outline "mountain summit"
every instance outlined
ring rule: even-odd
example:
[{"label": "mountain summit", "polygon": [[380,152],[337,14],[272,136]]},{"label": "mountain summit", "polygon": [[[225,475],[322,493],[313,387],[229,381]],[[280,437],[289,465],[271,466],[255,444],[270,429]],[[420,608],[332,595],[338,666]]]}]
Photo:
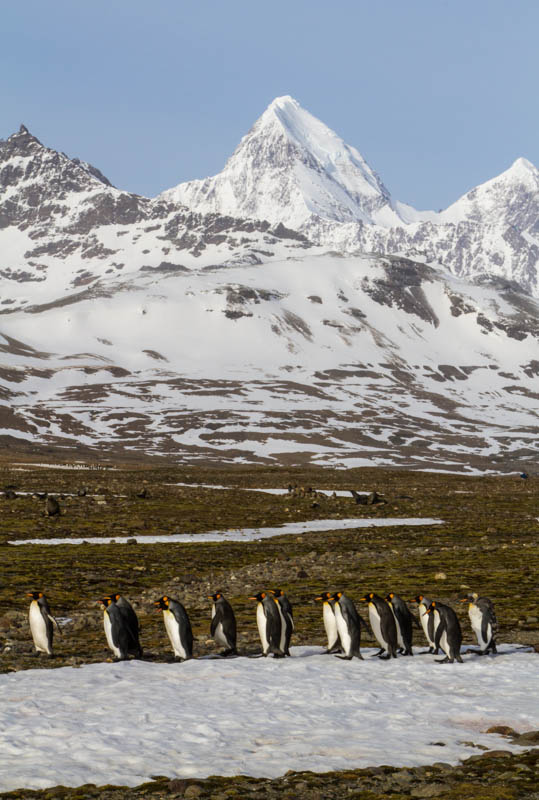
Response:
[{"label": "mountain summit", "polygon": [[395,210],[388,190],[360,153],[341,139],[338,135],[307,111],[291,96],[282,96],[274,100],[242,140],[222,172],[214,177],[181,184],[163,194],[166,200],[196,207],[200,211],[225,213],[234,216],[264,219],[308,232],[309,223],[313,217],[338,223],[357,222],[386,225],[402,224],[402,219]]}]

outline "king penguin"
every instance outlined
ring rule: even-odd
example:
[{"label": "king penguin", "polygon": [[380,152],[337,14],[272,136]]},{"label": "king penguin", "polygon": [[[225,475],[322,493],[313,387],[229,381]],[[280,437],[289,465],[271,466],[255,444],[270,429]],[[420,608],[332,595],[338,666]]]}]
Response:
[{"label": "king penguin", "polygon": [[225,649],[220,655],[224,657],[233,655],[237,655],[236,642],[237,638],[236,621],[232,607],[220,591],[219,591],[207,598],[213,601],[212,610],[212,617],[210,631],[211,635],[219,645],[223,646]]},{"label": "king penguin", "polygon": [[193,635],[190,621],[187,613],[184,607],[180,602],[165,595],[158,600],[154,602],[157,611],[162,610],[166,631],[172,646],[176,661],[182,662],[193,658]]},{"label": "king penguin", "polygon": [[124,616],[120,611],[112,598],[108,596],[98,600],[103,606],[103,612],[104,628],[108,644],[116,660],[127,660],[129,656],[128,652],[128,648],[131,635]]},{"label": "king penguin", "polygon": [[397,638],[400,654],[407,655],[413,656],[412,644],[414,619],[406,603],[401,597],[391,591],[384,599],[389,603],[394,615],[397,629]]},{"label": "king penguin", "polygon": [[368,602],[370,624],[376,638],[380,646],[380,650],[376,655],[383,659],[388,659],[392,657],[397,658],[397,629],[394,615],[388,603],[380,596],[371,592],[361,598],[361,601]]},{"label": "king penguin", "polygon": [[352,600],[345,595],[342,591],[338,591],[331,598],[334,602],[334,609],[336,625],[342,648],[344,655],[336,657],[349,660],[355,657],[363,660],[360,650],[361,634],[361,624],[365,624],[358,613]]},{"label": "king penguin", "polygon": [[461,597],[461,602],[468,602],[468,612],[472,628],[477,638],[480,650],[472,651],[480,655],[486,655],[490,650],[493,654],[497,652],[495,637],[497,633],[497,620],[492,601],[486,597],[479,597],[477,593],[475,593]]},{"label": "king penguin", "polygon": [[130,602],[124,597],[118,593],[115,593],[110,596],[113,601],[120,612],[125,619],[129,637],[128,648],[128,652],[132,654],[137,658],[142,658],[143,652],[140,644],[139,637],[140,627],[137,615]]},{"label": "king penguin", "polygon": [[27,596],[32,597],[29,610],[29,620],[30,628],[37,657],[40,653],[44,653],[53,658],[53,639],[54,625],[60,633],[59,625],[55,618],[51,615],[50,609],[44,593],[39,591],[27,592]]},{"label": "king penguin", "polygon": [[321,595],[316,597],[315,600],[323,602],[323,621],[327,639],[327,648],[324,654],[331,654],[343,652],[338,631],[337,626],[334,608],[335,602],[330,592],[323,592]]},{"label": "king penguin", "polygon": [[293,612],[292,607],[285,593],[281,589],[269,590],[273,596],[281,617],[281,630],[280,649],[284,652],[286,656],[290,656],[290,643],[292,634],[294,630]]},{"label": "king penguin", "polygon": [[418,605],[418,610],[419,618],[424,634],[429,646],[429,651],[423,651],[419,654],[431,653],[437,656],[438,650],[435,645],[435,633],[437,622],[435,615],[426,613],[432,601],[430,598],[420,594],[416,596],[414,600]]},{"label": "king penguin", "polygon": [[436,663],[453,663],[456,659],[459,663],[463,663],[460,651],[462,640],[462,634],[460,624],[457,616],[453,609],[448,606],[437,601],[432,601],[427,610],[427,614],[436,616],[438,620],[435,635],[435,648],[441,647],[446,654],[444,659],[436,661]]},{"label": "king penguin", "polygon": [[257,624],[262,646],[262,655],[266,657],[269,653],[273,653],[274,657],[284,657],[285,653],[281,648],[281,634],[282,628],[281,615],[273,598],[269,596],[266,592],[262,591],[255,596],[250,597],[249,599],[258,601],[257,606]]}]

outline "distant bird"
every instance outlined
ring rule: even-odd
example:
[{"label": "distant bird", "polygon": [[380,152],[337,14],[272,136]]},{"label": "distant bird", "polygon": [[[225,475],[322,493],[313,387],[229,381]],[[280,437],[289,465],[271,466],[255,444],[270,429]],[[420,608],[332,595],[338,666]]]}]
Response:
[{"label": "distant bird", "polygon": [[473,651],[480,655],[486,655],[490,650],[493,654],[497,652],[496,643],[496,638],[498,627],[497,620],[492,601],[486,597],[480,597],[477,593],[474,593],[461,597],[461,602],[469,602],[468,611],[472,628],[476,636],[480,649],[479,651]]},{"label": "distant bird", "polygon": [[213,601],[212,610],[212,618],[210,632],[217,643],[226,649],[220,654],[224,657],[237,654],[236,644],[237,638],[236,619],[232,607],[220,591],[219,591],[207,598]]},{"label": "distant bird", "polygon": [[116,603],[110,596],[99,599],[99,601],[103,606],[103,616],[104,626],[107,642],[116,660],[121,661],[129,658],[128,649],[132,634],[127,623],[125,616],[121,612]]},{"label": "distant bird", "polygon": [[327,648],[325,654],[332,654],[342,652],[342,647],[337,627],[334,608],[335,602],[331,593],[326,591],[314,599],[323,602],[323,621],[327,639]]},{"label": "distant bird", "polygon": [[262,656],[268,656],[271,652],[275,658],[285,657],[285,654],[281,647],[282,617],[272,596],[268,596],[267,592],[262,591],[255,596],[248,598],[257,601],[257,624],[262,646]]},{"label": "distant bird", "polygon": [[397,658],[397,631],[395,619],[392,610],[389,605],[380,595],[370,592],[361,598],[361,601],[368,603],[370,625],[380,646],[380,650],[376,655],[383,659],[388,659],[392,657]]},{"label": "distant bird", "polygon": [[294,630],[293,612],[292,607],[285,593],[280,589],[269,590],[274,597],[278,609],[281,616],[281,630],[280,649],[284,652],[286,656],[290,656],[290,643],[292,634]]},{"label": "distant bird", "polygon": [[132,654],[137,658],[142,658],[143,652],[139,639],[140,626],[137,615],[130,602],[124,597],[118,593],[114,593],[109,596],[113,601],[122,615],[125,619],[128,636],[128,652]]},{"label": "distant bird", "polygon": [[55,497],[48,495],[46,503],[46,516],[53,516],[60,515],[60,506],[58,502]]},{"label": "distant bird", "polygon": [[350,492],[355,500],[356,503],[360,505],[366,505],[367,503],[368,495],[364,494],[360,494],[356,491],[354,490],[350,490]]},{"label": "distant bird", "polygon": [[[435,632],[438,620],[439,619],[435,619],[435,615],[428,615],[427,610],[432,602],[430,598],[420,594],[416,596],[414,600],[418,605],[418,610],[420,623],[429,646],[428,653],[432,653],[436,655],[438,653],[438,649],[435,644]],[[422,655],[428,651],[422,651]]]},{"label": "distant bird", "polygon": [[528,479],[529,476],[528,475],[526,472],[521,472],[523,473],[520,473],[519,477],[523,479]]},{"label": "distant bird", "polygon": [[412,644],[413,634],[413,625],[414,619],[405,601],[395,593],[391,592],[385,598],[393,612],[395,619],[397,630],[397,638],[400,654],[407,655],[413,656]]},{"label": "distant bird", "polygon": [[334,602],[334,608],[337,630],[342,646],[343,655],[336,656],[346,660],[351,660],[355,657],[363,661],[360,649],[361,637],[361,624],[365,624],[358,613],[352,600],[345,595],[342,591],[338,591],[331,598]]},{"label": "distant bird", "polygon": [[438,618],[438,622],[435,633],[435,648],[441,647],[446,654],[445,658],[435,663],[453,663],[455,660],[460,663],[463,663],[460,651],[462,640],[462,633],[458,617],[451,607],[436,601],[432,601],[427,610],[427,615],[433,615]]},{"label": "distant bird", "polygon": [[173,649],[175,655],[175,659],[181,662],[193,658],[193,635],[189,617],[184,607],[180,602],[165,595],[158,600],[154,602],[157,611],[162,610],[166,631]]},{"label": "distant bird", "polygon": [[39,591],[26,593],[32,599],[29,610],[29,621],[36,654],[45,653],[51,657],[54,655],[53,650],[53,637],[54,627],[61,633],[57,620],[51,614],[49,606],[44,593]]}]

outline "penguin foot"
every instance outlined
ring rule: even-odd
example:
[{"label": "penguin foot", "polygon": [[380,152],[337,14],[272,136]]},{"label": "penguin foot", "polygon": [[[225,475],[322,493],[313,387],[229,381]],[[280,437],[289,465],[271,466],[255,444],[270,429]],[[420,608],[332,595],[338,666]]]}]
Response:
[{"label": "penguin foot", "polygon": [[370,658],[371,657],[380,657],[384,652],[385,654],[385,649],[383,648],[381,648],[377,653],[371,654]]},{"label": "penguin foot", "polygon": [[229,656],[237,656],[238,654],[236,649],[234,648],[230,648],[226,650],[225,650],[220,653],[219,652],[219,656],[225,658]]},{"label": "penguin foot", "polygon": [[335,656],[341,660],[349,660],[351,661],[353,657],[352,655],[348,656],[344,655],[337,655]]},{"label": "penguin foot", "polygon": [[[381,660],[389,660],[391,657],[392,656],[388,653],[386,654],[381,654],[377,657]],[[393,657],[397,657],[395,656],[397,655],[393,656]]]},{"label": "penguin foot", "polygon": [[442,660],[437,660],[433,663],[441,664],[448,663],[452,663],[452,659],[449,659],[449,657],[446,657]]},{"label": "penguin foot", "polygon": [[456,661],[459,663],[463,663],[463,660],[461,656],[459,655],[456,656]]}]

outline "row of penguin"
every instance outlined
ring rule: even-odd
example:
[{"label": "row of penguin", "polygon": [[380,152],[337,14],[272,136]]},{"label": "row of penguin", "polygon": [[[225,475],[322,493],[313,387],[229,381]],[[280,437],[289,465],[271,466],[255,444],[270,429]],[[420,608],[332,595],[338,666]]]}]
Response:
[{"label": "row of penguin", "polygon": [[[343,659],[362,658],[360,647],[362,627],[375,636],[380,648],[376,655],[383,659],[396,658],[398,653],[412,657],[413,628],[421,626],[429,647],[428,652],[436,654],[441,650],[446,656],[437,663],[461,662],[462,630],[456,613],[450,606],[422,595],[415,597],[419,614],[419,623],[403,599],[393,592],[384,597],[371,591],[360,599],[368,604],[370,628],[359,614],[352,600],[343,591],[322,593],[315,599],[322,602],[323,622],[327,638],[326,654],[334,654]],[[288,598],[281,589],[263,591],[249,599],[258,601],[256,615],[263,656],[273,655],[276,659],[290,656],[290,642],[294,629],[293,610]],[[108,645],[116,660],[126,660],[130,656],[143,657],[139,637],[139,623],[135,610],[126,598],[117,593],[102,598],[104,627]],[[176,660],[183,661],[193,658],[193,635],[189,617],[182,603],[165,595],[154,603],[157,611],[162,610],[165,626]],[[461,597],[461,602],[467,602],[470,621],[479,646],[478,654],[496,653],[497,620],[491,599],[474,594]],[[30,592],[29,622],[36,652],[52,656],[54,627],[60,630],[43,592]],[[220,655],[224,657],[237,655],[236,619],[232,607],[220,591],[208,597],[212,602],[211,636],[223,650]]]}]

